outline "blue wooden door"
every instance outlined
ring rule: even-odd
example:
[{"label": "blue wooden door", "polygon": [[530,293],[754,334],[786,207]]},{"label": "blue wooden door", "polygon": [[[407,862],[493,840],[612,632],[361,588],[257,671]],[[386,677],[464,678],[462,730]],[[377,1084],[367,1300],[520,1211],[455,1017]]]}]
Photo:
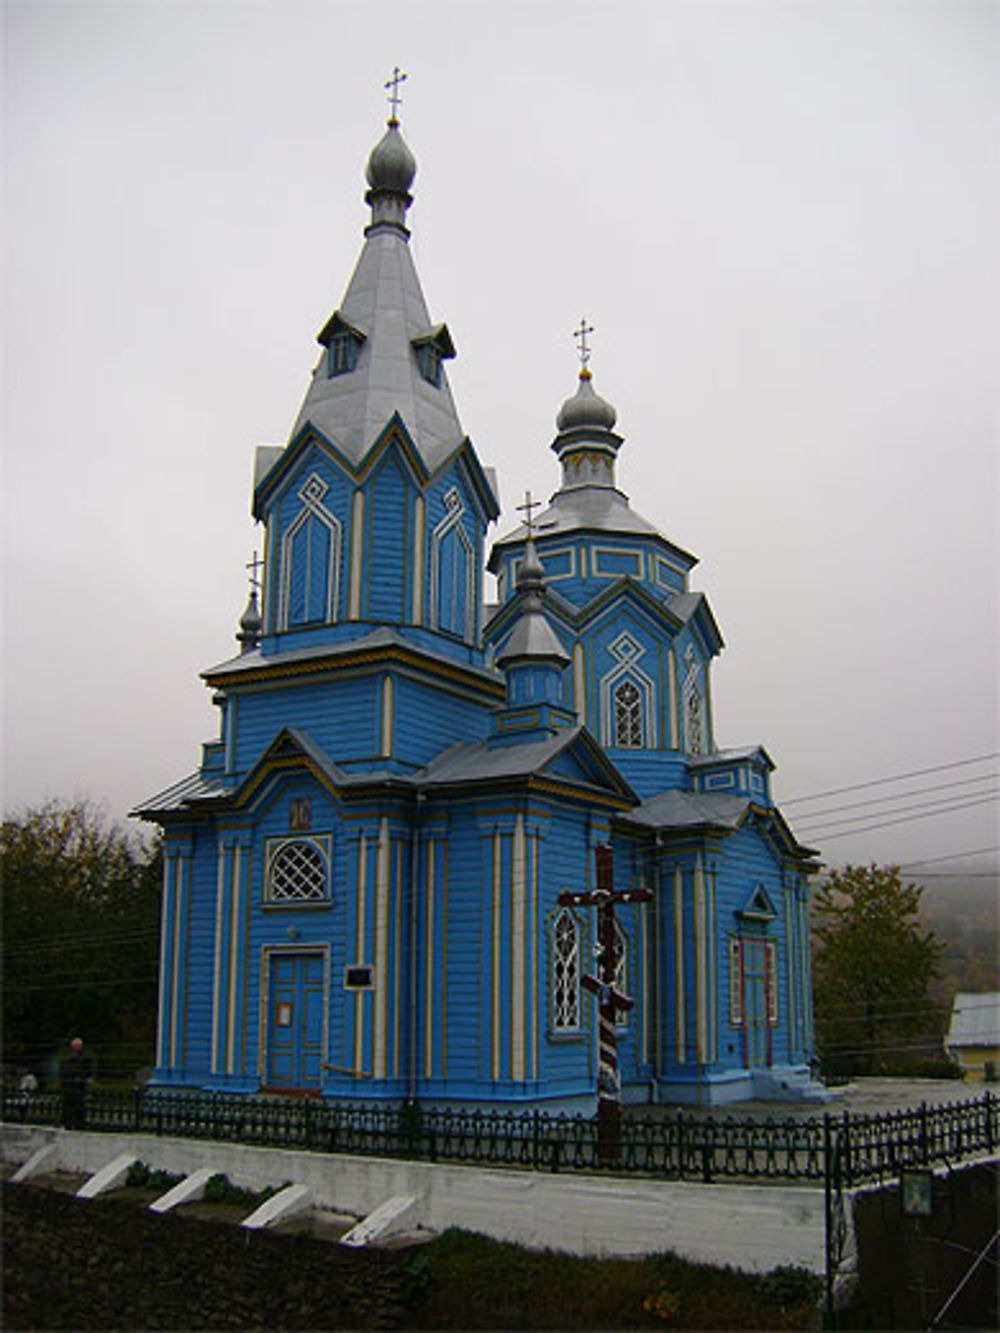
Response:
[{"label": "blue wooden door", "polygon": [[272,955],[271,962],[267,1082],[270,1086],[292,1088],[318,1087],[320,1082],[323,1022],[324,962],[321,953],[303,953]]},{"label": "blue wooden door", "polygon": [[761,940],[745,939],[742,946],[744,1023],[746,1047],[746,1063],[749,1068],[769,1064],[769,1042],[767,996],[767,959],[765,942]]}]

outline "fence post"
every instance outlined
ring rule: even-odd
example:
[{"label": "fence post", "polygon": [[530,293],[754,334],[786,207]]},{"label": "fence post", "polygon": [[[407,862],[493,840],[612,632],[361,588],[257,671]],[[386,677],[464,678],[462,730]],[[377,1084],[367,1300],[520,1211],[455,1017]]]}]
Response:
[{"label": "fence post", "polygon": [[930,1159],[929,1150],[928,1119],[928,1109],[926,1099],[920,1103],[919,1112],[920,1136],[920,1160],[922,1165],[927,1165]]},{"label": "fence post", "polygon": [[987,1090],[984,1095],[985,1109],[985,1141],[987,1150],[992,1152],[994,1145],[993,1122],[993,1109],[991,1104],[993,1100],[992,1094]]},{"label": "fence post", "polygon": [[853,1167],[851,1145],[850,1122],[850,1114],[845,1108],[842,1119],[842,1139],[840,1143],[835,1145],[835,1155],[837,1162],[838,1174],[849,1188],[853,1183]]}]

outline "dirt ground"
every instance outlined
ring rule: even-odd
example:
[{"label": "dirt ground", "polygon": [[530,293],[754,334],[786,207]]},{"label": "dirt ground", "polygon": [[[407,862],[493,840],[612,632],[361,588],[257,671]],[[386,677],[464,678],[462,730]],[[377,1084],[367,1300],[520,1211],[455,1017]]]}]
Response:
[{"label": "dirt ground", "polygon": [[307,1235],[244,1231],[227,1222],[144,1212],[132,1199],[80,1201],[57,1189],[3,1183],[3,1327],[8,1330],[81,1329],[122,1330],[157,1329],[353,1329],[399,1327],[405,1313],[400,1302],[400,1273],[406,1252],[347,1250]]}]

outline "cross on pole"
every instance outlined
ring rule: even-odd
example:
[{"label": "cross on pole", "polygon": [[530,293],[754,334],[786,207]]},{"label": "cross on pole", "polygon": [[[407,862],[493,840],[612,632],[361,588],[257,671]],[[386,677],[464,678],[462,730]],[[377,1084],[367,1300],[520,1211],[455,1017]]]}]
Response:
[{"label": "cross on pole", "polygon": [[587,337],[595,331],[582,316],[579,328],[574,331],[573,336],[578,342],[578,350],[582,370],[586,370],[591,356],[591,351],[587,343]]},{"label": "cross on pole", "polygon": [[399,85],[407,79],[408,75],[400,70],[398,66],[394,66],[393,75],[384,85],[385,89],[391,89],[388,99],[392,108],[390,124],[398,123],[397,112],[402,99],[399,92]]},{"label": "cross on pole", "polygon": [[530,490],[526,490],[524,504],[517,506],[516,512],[526,512],[526,523],[529,539],[533,534],[533,510],[542,506],[540,502],[533,500]]},{"label": "cross on pole", "polygon": [[261,582],[259,576],[259,572],[263,567],[264,562],[260,559],[256,550],[254,550],[252,559],[245,567],[250,573],[250,583],[251,591],[255,593],[260,590]]},{"label": "cross on pole", "polygon": [[653,895],[645,887],[616,891],[613,886],[613,860],[611,846],[603,845],[595,848],[596,882],[595,890],[582,892],[565,891],[557,897],[559,906],[594,906],[597,910],[597,975],[584,975],[582,985],[599,1000],[599,1054],[597,1124],[599,1158],[608,1164],[619,1159],[621,1150],[620,1076],[618,1072],[616,1019],[619,1012],[628,1012],[635,1002],[616,985],[618,950],[615,911],[616,905],[649,901]]}]

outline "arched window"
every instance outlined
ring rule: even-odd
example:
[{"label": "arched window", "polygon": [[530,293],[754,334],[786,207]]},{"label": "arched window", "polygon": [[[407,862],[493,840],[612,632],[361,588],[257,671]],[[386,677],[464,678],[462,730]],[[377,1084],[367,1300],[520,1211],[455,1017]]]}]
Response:
[{"label": "arched window", "polygon": [[297,625],[333,622],[337,619],[341,548],[341,524],[323,502],[329,487],[314,472],[297,494],[303,505],[282,536],[280,553],[281,571],[279,594],[278,630],[282,631]]},{"label": "arched window", "polygon": [[553,1031],[567,1031],[580,1029],[580,929],[577,921],[568,909],[564,907],[554,919],[551,929],[552,941],[550,983],[551,1023]]},{"label": "arched window", "polygon": [[329,897],[329,849],[319,839],[284,839],[268,844],[265,880],[265,897],[268,902],[290,905],[326,901]]},{"label": "arched window", "polygon": [[643,743],[642,697],[639,690],[631,679],[626,679],[616,686],[613,696],[614,702],[614,723],[615,745],[619,747],[632,748],[641,748]]}]

